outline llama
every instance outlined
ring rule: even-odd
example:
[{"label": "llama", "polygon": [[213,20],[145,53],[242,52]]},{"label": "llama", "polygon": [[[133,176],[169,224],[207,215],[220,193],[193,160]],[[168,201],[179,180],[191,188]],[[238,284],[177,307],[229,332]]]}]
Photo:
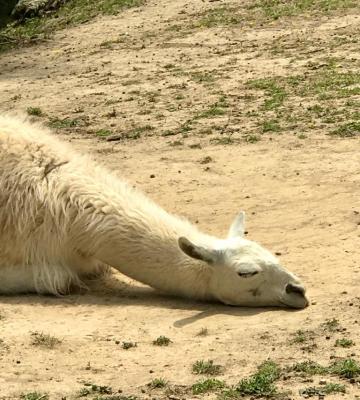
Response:
[{"label": "llama", "polygon": [[215,301],[238,306],[285,306],[295,308],[305,308],[308,304],[304,287],[297,277],[282,267],[276,257],[258,244],[244,238],[244,212],[240,213],[230,227],[227,238],[221,239],[202,233],[191,223],[165,211],[139,191],[87,157],[72,150],[69,144],[61,142],[44,127],[18,117],[0,116],[0,294],[32,293],[62,295],[68,293],[74,285],[83,286],[87,276],[95,274],[106,268],[112,267],[129,277],[168,294],[206,301]]}]

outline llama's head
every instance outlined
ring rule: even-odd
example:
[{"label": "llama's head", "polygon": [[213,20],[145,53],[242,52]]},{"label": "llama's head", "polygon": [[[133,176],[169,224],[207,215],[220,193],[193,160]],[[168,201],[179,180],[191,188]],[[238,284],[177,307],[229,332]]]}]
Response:
[{"label": "llama's head", "polygon": [[188,256],[205,262],[211,269],[210,289],[214,297],[226,304],[240,306],[285,306],[295,308],[305,308],[309,304],[305,294],[305,289],[299,279],[280,265],[276,257],[258,244],[244,238],[244,223],[245,215],[242,211],[231,225],[227,239],[217,241],[212,245],[207,247],[193,243],[183,236],[179,240],[179,246]]}]

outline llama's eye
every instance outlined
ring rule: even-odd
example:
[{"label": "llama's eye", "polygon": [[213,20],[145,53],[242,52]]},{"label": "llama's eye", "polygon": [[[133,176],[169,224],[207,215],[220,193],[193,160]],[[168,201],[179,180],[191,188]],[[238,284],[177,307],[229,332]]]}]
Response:
[{"label": "llama's eye", "polygon": [[257,271],[254,271],[250,272],[240,272],[236,273],[239,274],[237,275],[243,278],[247,278],[255,275],[259,272]]}]

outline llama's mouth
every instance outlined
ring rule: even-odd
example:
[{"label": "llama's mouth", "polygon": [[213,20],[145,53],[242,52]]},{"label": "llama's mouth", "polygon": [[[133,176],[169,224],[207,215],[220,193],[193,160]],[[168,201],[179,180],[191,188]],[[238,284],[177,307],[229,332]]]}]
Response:
[{"label": "llama's mouth", "polygon": [[286,296],[286,299],[284,298],[278,301],[283,305],[289,308],[300,309],[304,309],[308,307],[310,303],[306,296],[299,294],[293,294],[290,296]]}]

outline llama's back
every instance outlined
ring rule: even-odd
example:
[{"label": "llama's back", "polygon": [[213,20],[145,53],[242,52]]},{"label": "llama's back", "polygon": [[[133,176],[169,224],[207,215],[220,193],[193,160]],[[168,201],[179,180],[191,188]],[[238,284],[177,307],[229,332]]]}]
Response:
[{"label": "llama's back", "polygon": [[72,151],[66,144],[62,143],[48,133],[46,129],[37,125],[28,123],[23,119],[6,116],[0,116],[0,213],[0,233],[3,239],[8,237],[15,241],[19,239],[23,241],[25,237],[31,237],[31,233],[41,224],[46,206],[49,200],[49,195],[54,189],[52,183],[54,176],[60,173],[61,168],[73,159]]},{"label": "llama's back", "polygon": [[89,162],[86,157],[81,157],[71,150],[70,146],[58,140],[43,126],[27,122],[24,118],[5,116],[0,116],[0,292],[12,292],[23,291],[34,286],[36,291],[57,293],[63,291],[64,287],[78,281],[78,272],[92,272],[96,265],[82,254],[76,252],[76,245],[71,248],[69,244],[69,224],[75,217],[77,212],[71,205],[71,181],[77,181],[79,186],[84,175],[83,168]]}]

